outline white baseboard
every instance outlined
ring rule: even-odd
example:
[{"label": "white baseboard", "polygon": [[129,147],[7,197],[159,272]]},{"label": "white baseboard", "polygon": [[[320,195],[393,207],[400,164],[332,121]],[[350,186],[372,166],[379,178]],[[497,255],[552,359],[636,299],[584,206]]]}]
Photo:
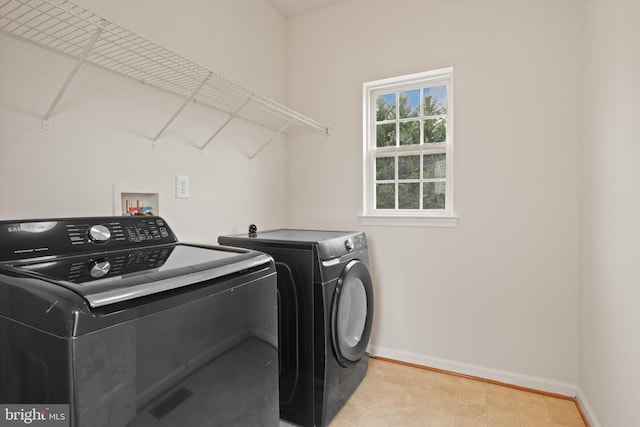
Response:
[{"label": "white baseboard", "polygon": [[601,427],[601,425],[598,421],[582,390],[578,386],[577,393],[576,397],[582,411],[588,422],[591,427]]},{"label": "white baseboard", "polygon": [[542,377],[538,377],[506,371],[498,370],[451,360],[421,355],[409,352],[401,351],[383,347],[370,345],[369,352],[372,356],[377,356],[437,369],[481,378],[508,384],[561,395],[576,398],[577,385]]}]

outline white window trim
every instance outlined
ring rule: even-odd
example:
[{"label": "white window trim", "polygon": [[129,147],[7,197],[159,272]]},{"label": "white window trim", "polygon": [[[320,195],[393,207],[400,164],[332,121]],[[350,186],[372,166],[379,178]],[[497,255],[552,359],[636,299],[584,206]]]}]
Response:
[{"label": "white window trim", "polygon": [[[453,67],[441,69],[420,73],[363,83],[363,214],[358,218],[363,225],[384,226],[421,226],[452,227],[456,225],[458,217],[454,214],[453,199],[453,99]],[[405,87],[410,88],[420,85],[432,85],[440,82],[447,83],[447,141],[445,145],[446,161],[446,179],[445,210],[393,210],[373,209],[375,186],[374,180],[375,168],[374,161],[375,157],[370,145],[374,140],[376,122],[371,120],[375,106],[375,98],[374,94],[387,91],[399,91]],[[407,149],[417,150],[421,152],[429,151],[437,146],[429,147],[422,144],[418,148],[407,146]],[[403,150],[405,147],[395,147],[395,152]]]}]

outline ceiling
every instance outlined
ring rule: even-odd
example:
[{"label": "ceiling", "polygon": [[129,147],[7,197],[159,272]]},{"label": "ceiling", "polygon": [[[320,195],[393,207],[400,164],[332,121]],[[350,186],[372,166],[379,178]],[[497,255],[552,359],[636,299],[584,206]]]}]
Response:
[{"label": "ceiling", "polygon": [[286,18],[288,18],[316,10],[344,0],[269,0],[278,11]]}]

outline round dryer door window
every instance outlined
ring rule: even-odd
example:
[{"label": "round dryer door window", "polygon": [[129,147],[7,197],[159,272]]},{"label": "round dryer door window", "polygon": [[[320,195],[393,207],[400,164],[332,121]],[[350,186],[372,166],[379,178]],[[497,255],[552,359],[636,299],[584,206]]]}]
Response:
[{"label": "round dryer door window", "polygon": [[368,269],[362,262],[355,260],[348,263],[338,280],[334,297],[332,311],[332,339],[337,358],[341,365],[348,366],[355,363],[363,357],[370,338],[373,313],[373,291],[371,278]]}]

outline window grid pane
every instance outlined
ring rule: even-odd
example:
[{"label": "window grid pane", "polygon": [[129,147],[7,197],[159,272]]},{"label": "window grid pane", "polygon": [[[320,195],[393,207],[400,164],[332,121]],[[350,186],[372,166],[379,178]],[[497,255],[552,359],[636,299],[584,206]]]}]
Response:
[{"label": "window grid pane", "polygon": [[387,93],[385,94],[381,94],[376,97],[376,122],[388,120],[395,120],[397,116],[396,115],[396,93]]},{"label": "window grid pane", "polygon": [[446,119],[442,118],[438,118],[434,119],[426,119],[423,121],[424,137],[423,142],[426,144],[431,143],[446,142]]},{"label": "window grid pane", "polygon": [[434,116],[445,115],[447,111],[447,89],[446,85],[439,85],[435,86],[423,87],[423,98],[424,116]]},{"label": "window grid pane", "polygon": [[439,182],[425,182],[423,185],[423,209],[444,209],[446,205],[446,199],[445,201],[446,191],[446,184],[443,180]]},{"label": "window grid pane", "polygon": [[418,83],[414,87],[406,84],[399,85],[394,89],[369,93],[375,100],[375,115],[371,114],[370,118],[375,118],[374,122],[370,123],[376,146],[368,145],[372,161],[368,164],[372,167],[373,191],[368,193],[373,197],[373,208],[391,211],[408,210],[414,211],[443,210],[452,209],[447,200],[449,175],[447,164],[450,160],[447,155],[449,151],[448,131],[450,75],[435,80],[433,84]]},{"label": "window grid pane", "polygon": [[410,155],[408,156],[398,156],[398,180],[416,179],[420,179],[420,155]]},{"label": "window grid pane", "polygon": [[423,162],[423,178],[426,180],[436,178],[446,178],[446,153],[438,153],[436,154],[425,154]]},{"label": "window grid pane", "polygon": [[399,103],[398,101],[398,116],[400,119],[414,117],[418,117],[420,114],[420,89],[414,89],[412,90],[403,91],[398,94]]},{"label": "window grid pane", "polygon": [[396,197],[395,184],[383,183],[385,184],[376,184],[376,209],[395,209],[395,201]]},{"label": "window grid pane", "polygon": [[415,210],[444,210],[446,199],[446,152],[426,153],[417,152],[392,155],[386,155],[373,157],[376,171],[375,179],[376,191],[376,209],[404,210],[408,209]]},{"label": "window grid pane", "polygon": [[398,184],[398,209],[419,209],[420,201],[419,199],[420,195],[420,183],[410,183],[402,182]]},{"label": "window grid pane", "polygon": [[376,157],[376,181],[392,180],[396,177],[395,157]]},{"label": "window grid pane", "polygon": [[379,147],[396,146],[396,122],[391,122],[393,123],[381,124],[376,125],[376,146]]},{"label": "window grid pane", "polygon": [[421,122],[418,120],[413,120],[409,121],[399,121],[399,145],[415,145],[420,144],[420,133]]}]

